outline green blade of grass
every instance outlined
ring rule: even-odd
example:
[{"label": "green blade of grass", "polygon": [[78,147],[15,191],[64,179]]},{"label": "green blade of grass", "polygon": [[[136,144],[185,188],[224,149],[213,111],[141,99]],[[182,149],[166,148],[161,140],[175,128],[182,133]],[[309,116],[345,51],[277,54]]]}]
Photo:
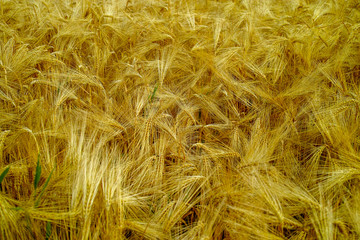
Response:
[{"label": "green blade of grass", "polygon": [[23,211],[25,210],[21,207],[15,207],[10,209],[13,209],[11,210],[18,211]]},{"label": "green blade of grass", "polygon": [[55,166],[49,175],[45,183],[44,184],[40,194],[39,195],[37,201],[35,203],[35,207],[38,207],[39,205],[40,199],[44,193],[45,190],[49,182],[54,171],[56,167],[57,166]]},{"label": "green blade of grass", "polygon": [[29,213],[26,211],[24,212],[25,216],[25,222],[26,220],[25,230],[26,228],[31,235],[33,239],[37,239],[36,238],[34,231],[33,231],[31,226],[33,225],[31,221]]},{"label": "green blade of grass", "polygon": [[51,222],[47,222],[46,227],[46,234],[45,238],[46,240],[50,239],[51,233],[52,231],[51,226]]},{"label": "green blade of grass", "polygon": [[10,167],[8,167],[1,173],[0,178],[0,187],[1,185],[1,184],[6,175],[8,174]]},{"label": "green blade of grass", "polygon": [[39,160],[40,160],[40,154],[38,155],[38,159],[37,163],[35,176],[34,181],[34,187],[36,191],[37,188],[40,180],[41,172],[41,168]]},{"label": "green blade of grass", "polygon": [[150,101],[151,102],[152,102],[155,96],[156,92],[158,88],[158,84],[156,84],[156,85],[151,96]]}]

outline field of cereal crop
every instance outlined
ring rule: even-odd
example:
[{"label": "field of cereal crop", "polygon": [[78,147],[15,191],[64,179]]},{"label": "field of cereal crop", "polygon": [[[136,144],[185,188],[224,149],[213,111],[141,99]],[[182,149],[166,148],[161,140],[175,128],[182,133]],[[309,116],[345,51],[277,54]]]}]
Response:
[{"label": "field of cereal crop", "polygon": [[356,0],[137,0],[0,0],[0,240],[55,239],[61,240],[80,239],[198,240],[315,239],[360,239],[360,3]]}]

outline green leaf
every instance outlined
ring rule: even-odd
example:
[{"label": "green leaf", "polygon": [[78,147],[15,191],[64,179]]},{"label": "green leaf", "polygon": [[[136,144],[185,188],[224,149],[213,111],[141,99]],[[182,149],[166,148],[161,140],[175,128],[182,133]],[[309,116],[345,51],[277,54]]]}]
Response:
[{"label": "green leaf", "polygon": [[1,185],[1,184],[6,175],[8,174],[10,167],[8,167],[1,173],[0,178],[0,187]]},{"label": "green leaf", "polygon": [[46,235],[45,239],[48,240],[50,239],[51,234],[52,230],[51,226],[51,222],[47,222],[46,227]]},{"label": "green leaf", "polygon": [[33,225],[31,221],[29,213],[26,210],[25,212],[25,217],[26,223],[25,227],[31,235],[33,239],[36,239],[35,233],[32,230],[31,226]]},{"label": "green leaf", "polygon": [[35,207],[38,207],[39,205],[40,199],[44,193],[45,189],[47,186],[54,171],[56,167],[57,166],[55,166],[48,177],[44,185],[43,186],[43,187],[40,194],[39,195],[37,201],[35,203]]},{"label": "green leaf", "polygon": [[11,210],[20,211],[20,210],[24,211],[25,210],[21,207],[15,207],[10,209],[13,209]]},{"label": "green leaf", "polygon": [[158,84],[156,84],[156,85],[151,96],[150,101],[151,102],[152,102],[155,96],[156,92],[158,88]]},{"label": "green leaf", "polygon": [[36,169],[35,177],[34,182],[34,186],[35,190],[37,189],[40,179],[41,174],[41,170],[40,161],[39,162],[40,158],[40,154],[38,154],[38,159]]}]

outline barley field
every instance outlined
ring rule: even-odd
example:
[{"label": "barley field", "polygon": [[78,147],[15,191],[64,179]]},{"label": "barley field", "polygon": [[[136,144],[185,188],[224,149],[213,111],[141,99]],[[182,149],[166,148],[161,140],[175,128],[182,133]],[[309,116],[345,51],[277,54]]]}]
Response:
[{"label": "barley field", "polygon": [[41,239],[67,240],[76,239],[203,240],[309,239],[332,240],[360,239],[360,1],[354,0],[84,0],[0,0],[0,239],[14,240]]}]

